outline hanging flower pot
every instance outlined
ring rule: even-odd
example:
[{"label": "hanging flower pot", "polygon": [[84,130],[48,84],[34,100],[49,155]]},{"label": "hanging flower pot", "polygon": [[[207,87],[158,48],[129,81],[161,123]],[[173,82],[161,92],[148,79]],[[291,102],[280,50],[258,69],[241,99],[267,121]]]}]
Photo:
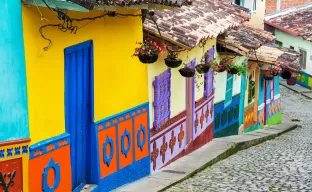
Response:
[{"label": "hanging flower pot", "polygon": [[291,77],[291,72],[286,70],[281,73],[281,77],[284,79],[290,79]]},{"label": "hanging flower pot", "polygon": [[169,54],[167,57],[166,59],[165,57],[165,64],[170,68],[175,68],[179,67],[182,63],[182,60],[177,58],[175,55],[173,55]]},{"label": "hanging flower pot", "polygon": [[274,76],[270,74],[266,75],[263,75],[263,78],[266,80],[273,80],[274,78]]},{"label": "hanging flower pot", "polygon": [[291,79],[287,79],[287,85],[295,85],[297,83],[297,79],[294,77],[289,78]]},{"label": "hanging flower pot", "polygon": [[179,69],[179,71],[182,76],[187,78],[194,77],[195,73],[195,69],[193,69],[189,67],[186,67]]},{"label": "hanging flower pot", "polygon": [[278,69],[272,68],[270,72],[272,74],[270,75],[277,76],[280,72]]},{"label": "hanging flower pot", "polygon": [[232,69],[228,69],[227,72],[230,74],[237,74],[238,73],[238,69],[236,68],[230,68]]},{"label": "hanging flower pot", "polygon": [[205,64],[199,64],[195,66],[197,67],[195,67],[197,72],[200,74],[203,74],[209,72],[210,68],[211,67],[209,63]]},{"label": "hanging flower pot", "polygon": [[216,68],[216,72],[219,72],[220,73],[225,71],[226,70],[226,66],[224,65],[220,65]]},{"label": "hanging flower pot", "polygon": [[142,63],[148,64],[153,63],[157,61],[159,54],[160,56],[163,55],[165,52],[165,44],[160,45],[153,41],[149,41],[145,40],[146,41],[137,43],[139,46],[140,44],[140,47],[135,49],[133,56],[137,56]]},{"label": "hanging flower pot", "polygon": [[156,62],[158,58],[158,55],[154,54],[148,55],[144,54],[142,55],[138,55],[139,60],[143,63],[148,64],[150,64]]}]

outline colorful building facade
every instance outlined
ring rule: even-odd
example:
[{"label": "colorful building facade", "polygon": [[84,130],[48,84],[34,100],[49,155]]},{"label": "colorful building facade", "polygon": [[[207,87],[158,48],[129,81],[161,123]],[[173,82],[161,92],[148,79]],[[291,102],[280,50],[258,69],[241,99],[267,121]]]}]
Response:
[{"label": "colorful building facade", "polygon": [[[312,4],[308,3],[304,4],[304,2],[299,2],[299,4],[293,3],[291,7],[282,11],[278,12],[274,12],[265,16],[265,29],[273,33],[276,37],[276,44],[284,47],[288,47],[300,53],[299,63],[302,71],[300,75],[297,76],[297,84],[307,88],[311,89],[312,82],[311,78],[312,72],[312,57],[311,59],[312,51],[312,43],[310,39],[309,27],[309,23],[306,21],[310,21],[312,9]],[[293,25],[300,26],[300,27],[289,28]],[[297,18],[295,22],[292,18]],[[297,6],[301,3],[301,6]]]},{"label": "colorful building facade", "polygon": [[0,124],[1,129],[0,138],[0,191],[8,192],[9,191],[29,191],[28,186],[28,170],[30,137],[29,132],[28,110],[26,78],[26,72],[23,41],[22,24],[21,2],[17,0],[6,0],[1,2],[3,6],[2,11],[3,20],[0,24],[0,33],[1,37],[0,42],[0,53],[1,59],[0,64],[1,72],[0,79],[1,83],[0,88],[0,113],[1,111]]}]

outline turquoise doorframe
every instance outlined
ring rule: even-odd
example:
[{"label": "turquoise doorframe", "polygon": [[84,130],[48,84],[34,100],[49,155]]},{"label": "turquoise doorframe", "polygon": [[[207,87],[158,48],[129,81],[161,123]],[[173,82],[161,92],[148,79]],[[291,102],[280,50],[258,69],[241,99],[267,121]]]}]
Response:
[{"label": "turquoise doorframe", "polygon": [[[245,96],[245,91],[243,90],[246,90],[246,85],[247,81],[246,79],[247,75],[242,75],[241,80],[241,87],[240,98],[240,102],[239,119],[239,125],[240,125],[244,123],[244,112]],[[248,59],[247,59],[243,62],[245,62],[246,66],[245,70],[247,71],[248,65]]]}]

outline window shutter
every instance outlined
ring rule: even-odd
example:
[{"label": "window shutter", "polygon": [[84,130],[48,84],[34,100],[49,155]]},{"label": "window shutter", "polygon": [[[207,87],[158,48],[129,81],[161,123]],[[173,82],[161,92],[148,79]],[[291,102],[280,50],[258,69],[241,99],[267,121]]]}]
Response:
[{"label": "window shutter", "polygon": [[[213,91],[213,71],[212,68],[209,72],[204,74],[204,95],[207,100],[209,96]],[[209,56],[206,60],[205,62],[207,63],[208,62],[214,59],[214,55],[215,49],[214,51],[214,46],[212,46],[212,48],[208,50]]]},{"label": "window shutter", "polygon": [[233,75],[229,74],[227,74],[226,90],[225,99],[225,104],[224,104],[225,106],[223,107],[227,107],[232,101],[232,97],[233,81]]},{"label": "window shutter", "polygon": [[156,130],[168,121],[170,117],[170,104],[171,90],[170,92],[171,86],[171,71],[169,67],[168,69],[159,75],[155,77],[155,79],[153,83],[154,89],[154,100],[153,104],[154,108],[154,121],[153,125]]}]

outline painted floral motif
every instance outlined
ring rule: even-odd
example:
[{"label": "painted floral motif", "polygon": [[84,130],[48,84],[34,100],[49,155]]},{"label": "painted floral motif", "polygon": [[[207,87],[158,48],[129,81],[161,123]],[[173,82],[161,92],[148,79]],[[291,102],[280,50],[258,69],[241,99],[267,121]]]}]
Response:
[{"label": "painted floral motif", "polygon": [[202,111],[200,119],[201,129],[203,128],[203,123],[205,118],[204,113],[204,111],[202,107]]},{"label": "painted floral motif", "polygon": [[210,109],[210,114],[212,118],[213,116],[214,108],[213,104],[211,104]]},{"label": "painted floral motif", "polygon": [[162,161],[164,164],[166,156],[166,152],[168,148],[168,143],[166,142],[166,138],[167,137],[163,136],[163,142],[160,150],[160,154],[162,157]]},{"label": "painted floral motif", "polygon": [[206,123],[208,123],[209,115],[209,104],[207,104],[206,112],[205,113]]},{"label": "painted floral motif", "polygon": [[[16,171],[11,172],[13,173],[9,173],[5,174],[7,173],[2,174],[2,172],[0,172],[0,187],[1,185],[4,191],[5,192],[9,192],[9,187],[14,185],[14,181],[13,180],[16,174]],[[8,179],[5,178],[8,177]]]},{"label": "painted floral motif", "polygon": [[180,133],[178,134],[179,148],[181,148],[183,139],[184,139],[184,136],[183,123],[180,128]]},{"label": "painted floral motif", "polygon": [[151,160],[153,163],[153,170],[157,169],[156,168],[156,165],[157,161],[156,161],[159,154],[159,150],[156,145],[156,142],[154,142],[153,145],[153,150],[151,154]]},{"label": "painted floral motif", "polygon": [[174,130],[172,130],[171,135],[171,140],[170,138],[169,146],[171,150],[171,154],[173,154],[174,147],[176,143],[176,136],[174,134]]},{"label": "painted floral motif", "polygon": [[197,130],[199,122],[198,118],[198,114],[196,112],[196,115],[194,123],[195,129],[195,133],[197,133]]}]

